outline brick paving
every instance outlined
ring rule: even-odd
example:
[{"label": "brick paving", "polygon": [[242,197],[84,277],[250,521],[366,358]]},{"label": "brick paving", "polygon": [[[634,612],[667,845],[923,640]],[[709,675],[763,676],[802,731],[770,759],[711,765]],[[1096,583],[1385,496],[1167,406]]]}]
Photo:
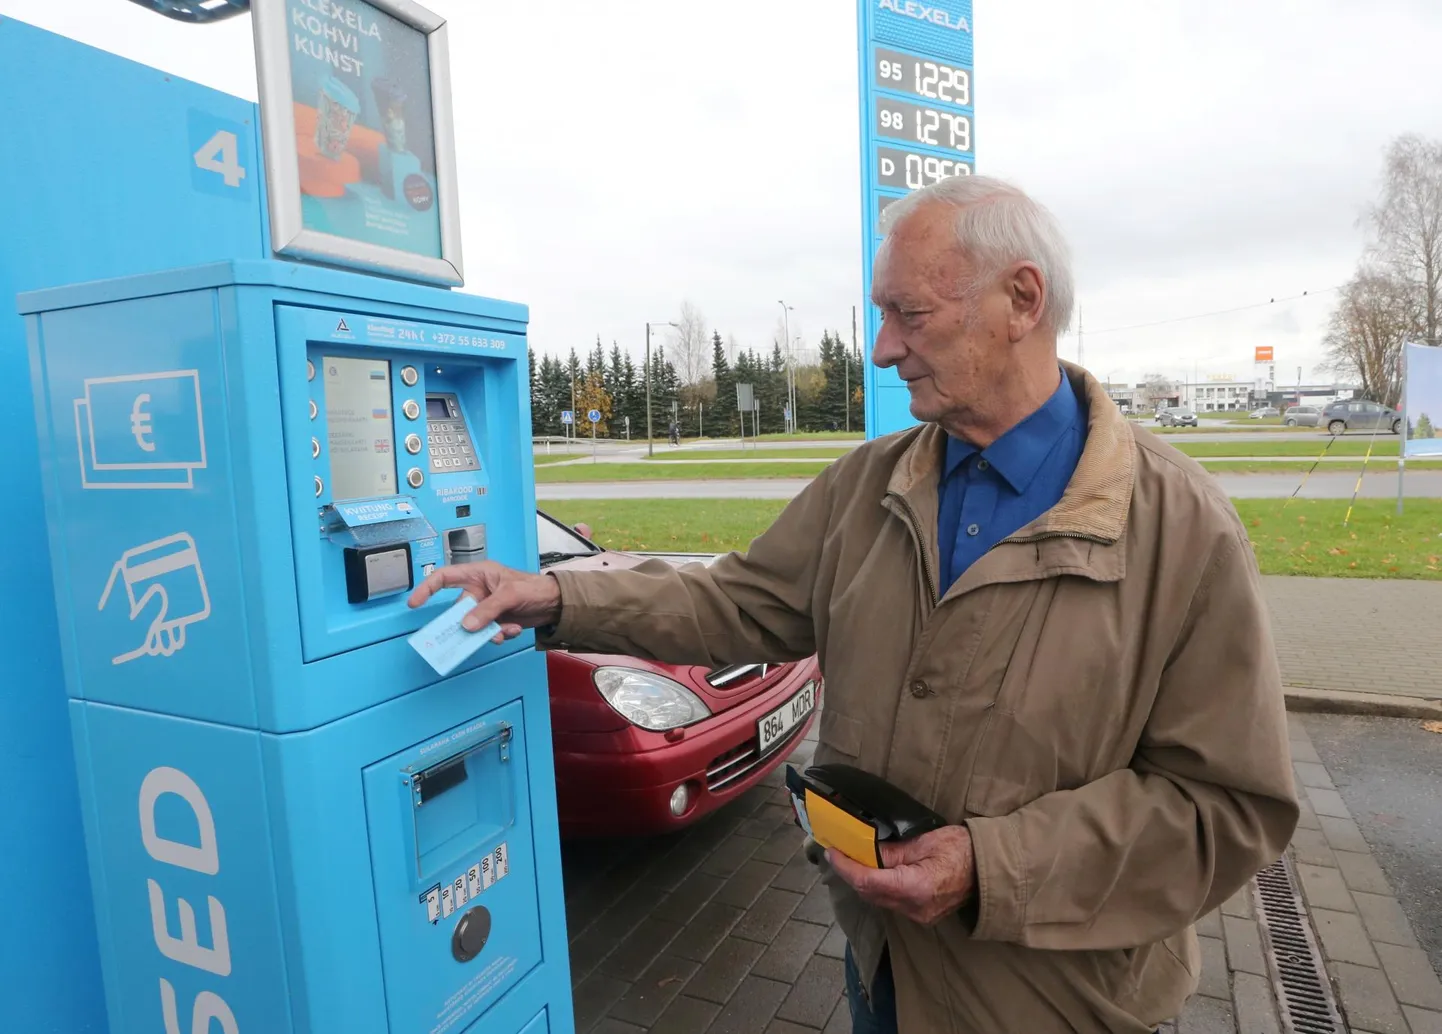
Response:
[{"label": "brick paving", "polygon": [[[851,1028],[843,993],[843,941],[818,874],[801,853],[802,837],[791,818],[779,772],[706,820],[679,834],[654,839],[576,843],[564,847],[567,903],[577,1034],[846,1034]],[[1442,1034],[1442,984],[1301,724],[1293,718],[1291,748],[1304,809],[1289,853],[1342,1010],[1355,1034]],[[1165,1034],[1276,1034],[1283,1030],[1257,918],[1254,882],[1198,924],[1204,965],[1198,990]],[[815,751],[810,738],[788,760],[804,766]]]},{"label": "brick paving", "polygon": [[1442,639],[1435,634],[1442,612],[1442,581],[1343,579],[1270,576],[1263,579],[1285,683],[1293,687],[1379,693],[1435,699],[1442,698]]}]

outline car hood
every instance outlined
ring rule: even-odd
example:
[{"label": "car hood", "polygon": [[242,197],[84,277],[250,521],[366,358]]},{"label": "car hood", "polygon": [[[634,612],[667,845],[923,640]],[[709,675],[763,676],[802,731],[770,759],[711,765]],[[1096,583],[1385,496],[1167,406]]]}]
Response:
[{"label": "car hood", "polygon": [[[698,695],[715,714],[747,700],[782,680],[794,668],[794,663],[762,663],[727,665],[714,668],[704,665],[677,665],[618,655],[601,654],[566,650],[570,659],[593,667],[622,666],[655,672],[677,681]],[[659,559],[678,567],[697,562],[707,566],[719,559],[719,554],[667,553],[636,553],[606,550],[593,555],[577,557],[547,565],[545,570],[590,571],[631,569],[649,560]],[[553,682],[553,691],[568,692]],[[594,689],[588,688],[581,692],[594,693]]]}]

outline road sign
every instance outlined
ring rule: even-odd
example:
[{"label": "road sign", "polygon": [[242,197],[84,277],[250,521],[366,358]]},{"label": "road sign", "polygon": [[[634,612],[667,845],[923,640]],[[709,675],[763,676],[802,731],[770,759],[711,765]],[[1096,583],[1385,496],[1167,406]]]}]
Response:
[{"label": "road sign", "polygon": [[587,414],[587,418],[591,423],[596,424],[600,422],[602,415],[598,409],[590,409]]},{"label": "road sign", "polygon": [[563,425],[570,425],[574,423],[574,413],[570,410],[563,410],[561,413],[561,421]]},{"label": "road sign", "polygon": [[[975,150],[972,0],[930,0],[926,5],[899,0],[858,0],[863,257],[863,289],[869,297],[873,258],[881,242],[880,215],[888,205],[912,191],[944,179],[974,173]],[[867,362],[865,376],[867,438],[874,438],[916,423],[909,413],[909,392],[894,370],[879,370]],[[866,305],[864,348],[869,352],[879,328],[879,311]]]},{"label": "road sign", "polygon": [[738,410],[743,412],[752,410],[754,403],[753,385],[748,383],[736,385]]}]

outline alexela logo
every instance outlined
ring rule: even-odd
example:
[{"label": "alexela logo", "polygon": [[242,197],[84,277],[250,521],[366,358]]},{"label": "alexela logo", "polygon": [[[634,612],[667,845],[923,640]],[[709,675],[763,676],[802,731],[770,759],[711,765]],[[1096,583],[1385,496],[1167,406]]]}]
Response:
[{"label": "alexela logo", "polygon": [[[143,844],[151,859],[162,864],[215,877],[220,869],[215,823],[207,800],[197,784],[185,773],[171,767],[158,767],[147,774],[139,791],[139,815]],[[181,936],[171,936],[163,888],[155,879],[147,879],[153,938],[157,948],[165,958],[224,979],[232,970],[225,909],[216,897],[207,895],[211,948],[200,945],[194,907],[183,899],[176,900]],[[178,796],[191,808],[199,831],[199,845],[192,845],[164,839],[156,831],[155,811],[158,800],[169,793]],[[213,1020],[218,1020],[223,1034],[240,1034],[240,1028],[227,1002],[210,990],[197,993],[191,1008],[190,1034],[210,1034]],[[159,989],[166,1034],[183,1034],[175,987],[163,977],[159,978]]]},{"label": "alexela logo", "polygon": [[901,16],[934,23],[948,29],[969,33],[971,29],[966,17],[958,15],[953,17],[950,13],[940,8],[930,6],[910,0],[878,0],[880,10],[886,10]]}]

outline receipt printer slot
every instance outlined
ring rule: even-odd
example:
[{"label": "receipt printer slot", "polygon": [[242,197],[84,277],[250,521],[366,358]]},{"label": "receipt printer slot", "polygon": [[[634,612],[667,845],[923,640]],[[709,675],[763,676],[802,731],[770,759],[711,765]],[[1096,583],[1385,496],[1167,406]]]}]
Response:
[{"label": "receipt printer slot", "polygon": [[409,542],[396,545],[344,549],[344,558],[348,599],[351,604],[357,604],[407,591],[413,587],[412,557]]}]

